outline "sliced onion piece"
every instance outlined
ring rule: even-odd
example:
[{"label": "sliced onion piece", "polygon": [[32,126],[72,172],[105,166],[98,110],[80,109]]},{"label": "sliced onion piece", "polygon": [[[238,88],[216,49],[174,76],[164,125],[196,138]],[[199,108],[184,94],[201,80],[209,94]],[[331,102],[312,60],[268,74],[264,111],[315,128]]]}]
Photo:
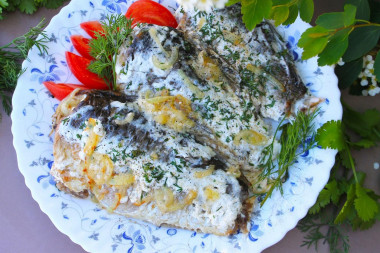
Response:
[{"label": "sliced onion piece", "polygon": [[202,98],[204,97],[204,93],[196,86],[193,83],[185,73],[181,69],[177,71],[181,77],[190,90],[194,93],[197,98]]},{"label": "sliced onion piece", "polygon": [[165,53],[168,58],[169,56],[169,54],[163,47],[160,40],[159,39],[157,34],[157,30],[153,27],[152,26],[149,30],[149,33],[151,37],[155,42],[160,49]]},{"label": "sliced onion piece", "polygon": [[152,56],[152,61],[154,66],[162,70],[166,70],[171,69],[177,60],[178,58],[178,47],[174,47],[170,54],[170,56],[168,62],[162,63],[158,60],[157,56],[155,55]]},{"label": "sliced onion piece", "polygon": [[242,139],[243,140],[247,142],[247,143],[252,145],[259,146],[265,144],[267,140],[266,136],[253,130],[242,130],[236,135],[233,142],[235,145],[239,145]]},{"label": "sliced onion piece", "polygon": [[286,91],[284,84],[279,81],[273,76],[267,73],[263,70],[262,69],[251,64],[248,64],[246,68],[250,71],[257,75],[261,75],[265,74],[268,80],[273,83],[284,92]]}]

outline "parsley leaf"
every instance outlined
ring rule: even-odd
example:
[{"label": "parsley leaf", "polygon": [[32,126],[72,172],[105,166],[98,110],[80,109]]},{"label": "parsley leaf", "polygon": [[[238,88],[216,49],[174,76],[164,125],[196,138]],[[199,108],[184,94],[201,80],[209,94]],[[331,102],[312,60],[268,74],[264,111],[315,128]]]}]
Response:
[{"label": "parsley leaf", "polygon": [[351,184],[349,189],[347,193],[347,199],[344,204],[341,210],[337,216],[334,221],[335,224],[341,224],[354,209],[353,210],[354,205],[355,193],[355,184]]},{"label": "parsley leaf", "polygon": [[346,142],[345,139],[341,124],[341,121],[330,121],[325,123],[322,127],[318,129],[316,137],[316,139],[319,145],[323,148],[330,148],[339,150],[343,150]]},{"label": "parsley leaf", "polygon": [[368,190],[357,184],[356,187],[356,195],[357,197],[354,202],[356,211],[357,211],[358,215],[364,222],[368,222],[369,220],[374,218],[375,214],[377,214],[379,210],[378,209],[378,205],[376,200],[370,197],[367,193]]},{"label": "parsley leaf", "polygon": [[314,205],[309,211],[309,213],[314,214],[319,213],[320,209],[328,205],[331,201],[335,204],[338,202],[341,195],[341,193],[338,187],[338,184],[336,180],[332,180],[332,181],[328,183],[325,187],[320,193],[318,197],[317,201]]},{"label": "parsley leaf", "polygon": [[34,13],[37,9],[37,7],[34,1],[28,0],[21,0],[20,3],[19,8],[21,12],[25,12],[26,14],[30,14]]},{"label": "parsley leaf", "polygon": [[27,14],[32,14],[37,11],[37,9],[41,7],[45,7],[49,9],[55,9],[59,7],[65,2],[68,0],[11,0],[13,1],[5,0],[0,0],[0,20],[4,18],[2,15],[3,13],[12,12],[18,10]]},{"label": "parsley leaf", "polygon": [[372,140],[366,139],[361,139],[360,141],[351,143],[352,146],[356,148],[370,148],[376,146],[376,142]]},{"label": "parsley leaf", "polygon": [[343,103],[344,107],[343,122],[346,127],[352,130],[359,135],[369,140],[376,141],[380,141],[380,111],[374,109],[370,109],[362,113],[355,111],[347,105],[348,104]]}]

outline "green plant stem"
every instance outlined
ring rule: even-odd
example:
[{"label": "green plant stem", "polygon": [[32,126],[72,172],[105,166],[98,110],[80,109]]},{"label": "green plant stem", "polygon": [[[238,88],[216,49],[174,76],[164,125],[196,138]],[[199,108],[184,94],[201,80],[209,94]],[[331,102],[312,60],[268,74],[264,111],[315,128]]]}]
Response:
[{"label": "green plant stem", "polygon": [[355,180],[356,183],[359,183],[358,177],[357,177],[355,165],[353,159],[348,145],[346,141],[345,146],[345,150],[347,153],[350,163],[353,173]]},{"label": "green plant stem", "polygon": [[284,4],[275,5],[271,8],[275,9],[273,8],[284,7],[289,7],[297,3],[299,1],[297,0],[292,0],[294,1]]}]

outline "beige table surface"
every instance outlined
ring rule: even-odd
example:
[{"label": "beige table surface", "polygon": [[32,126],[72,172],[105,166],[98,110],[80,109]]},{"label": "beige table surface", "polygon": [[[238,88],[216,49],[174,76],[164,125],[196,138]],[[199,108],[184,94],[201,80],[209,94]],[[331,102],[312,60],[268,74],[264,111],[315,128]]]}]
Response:
[{"label": "beige table surface", "polygon": [[[29,189],[25,186],[24,179],[18,169],[15,150],[12,143],[13,139],[11,132],[11,119],[4,114],[3,120],[0,124],[0,253],[32,252],[45,253],[76,253],[85,252],[82,248],[71,241],[68,237],[57,230],[47,216],[40,210],[38,205],[31,196]],[[0,45],[4,44],[16,36],[20,35],[27,31],[29,27],[36,25],[43,16],[49,21],[59,11],[42,9],[32,16],[23,15],[19,13],[12,14],[4,21],[0,21]],[[351,252],[370,253],[380,252],[380,221],[370,230],[362,232],[350,232]],[[356,153],[358,169],[368,172],[367,185],[373,188],[379,195],[380,191],[380,170],[374,170],[373,163],[380,162],[380,147]],[[296,229],[292,229],[279,243],[264,251],[266,253],[291,253],[312,252],[329,253],[327,245],[320,245],[317,251],[300,247],[304,235]],[[374,108],[380,109],[380,97],[353,97],[343,93],[343,99],[359,110]],[[329,10],[338,10],[344,0],[316,0],[316,13]]]}]

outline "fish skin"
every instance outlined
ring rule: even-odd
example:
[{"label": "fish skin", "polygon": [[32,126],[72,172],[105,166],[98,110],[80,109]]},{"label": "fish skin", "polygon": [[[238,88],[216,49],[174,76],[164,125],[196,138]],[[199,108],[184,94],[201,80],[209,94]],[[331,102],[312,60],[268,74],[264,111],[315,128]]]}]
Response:
[{"label": "fish skin", "polygon": [[[247,30],[242,20],[240,6],[238,4],[219,10],[215,10],[209,14],[197,11],[192,11],[184,14],[181,18],[180,24],[178,28],[184,32],[186,39],[197,41],[205,47],[209,47],[214,51],[238,72],[240,67],[245,66],[249,63],[255,65],[255,61],[248,60],[253,51],[260,59],[260,55],[270,56],[269,60],[261,64],[262,70],[272,76],[284,85],[285,91],[275,95],[282,100],[287,110],[280,115],[273,116],[273,120],[277,120],[289,111],[293,102],[304,97],[307,92],[306,88],[298,73],[293,60],[287,49],[286,45],[274,26],[269,22],[265,20],[260,24],[251,32]],[[228,44],[228,50],[235,52],[239,51],[239,59],[228,58],[226,51],[227,49],[220,46],[225,34],[221,35],[223,29],[242,38],[242,42],[236,45],[232,43]],[[202,28],[197,27],[202,16],[207,20]],[[268,113],[265,113],[266,109],[261,106],[261,111],[264,117],[268,117]],[[244,84],[240,81],[240,87],[244,90]],[[242,44],[246,45],[246,50],[242,50]],[[268,91],[267,96],[272,95]]]},{"label": "fish skin", "polygon": [[[267,21],[263,21],[262,25],[264,24],[268,25],[270,32],[264,34],[268,43],[276,43],[282,46],[281,51],[287,52],[281,55],[283,59],[286,64],[284,65],[273,63],[270,69],[269,67],[267,71],[285,85],[286,89],[284,93],[285,98],[289,101],[294,101],[303,97],[307,93],[307,89],[300,77],[296,68],[293,61],[292,57],[289,53],[282,38],[278,33],[274,26]],[[270,71],[275,67],[276,71]],[[278,54],[278,49],[277,52],[273,52]]]},{"label": "fish skin", "polygon": [[[177,142],[183,147],[187,146],[189,142],[195,142],[189,134],[185,138],[171,129],[166,129],[154,122],[150,122],[145,118],[144,114],[139,111],[134,103],[137,99],[137,96],[131,95],[105,90],[82,90],[77,93],[78,96],[85,95],[85,98],[72,110],[76,116],[71,117],[69,123],[73,128],[77,128],[90,118],[94,118],[100,120],[108,137],[118,136],[122,139],[125,146],[136,146],[136,148],[150,152],[159,152],[161,162],[168,162],[171,157],[175,156],[173,149],[169,149],[164,145],[166,136],[175,136],[181,141]],[[188,157],[181,157],[189,163],[191,167],[200,168],[206,168],[208,165],[215,164],[225,169],[226,164],[216,156],[211,159],[207,160],[201,157]],[[129,124],[119,125],[114,122],[114,114],[126,115],[132,111],[134,114],[134,120]],[[113,102],[127,103],[121,110],[117,110],[110,105]],[[156,133],[159,133],[160,138],[151,136]],[[85,107],[89,107],[83,112],[79,113],[79,111]]]},{"label": "fish skin", "polygon": [[[76,96],[85,96],[75,107],[67,118],[63,118],[58,124],[54,145],[55,162],[51,172],[57,183],[58,188],[77,197],[86,198],[93,190],[93,186],[89,185],[86,189],[76,192],[64,181],[72,177],[68,170],[76,168],[61,168],[69,163],[63,160],[58,156],[64,152],[78,152],[79,140],[74,141],[66,138],[64,133],[80,130],[82,126],[90,117],[100,121],[105,131],[104,139],[96,147],[101,147],[103,143],[113,140],[123,141],[123,147],[134,149],[144,150],[147,156],[153,153],[159,154],[158,160],[164,170],[168,163],[174,159],[184,159],[188,164],[188,168],[182,168],[184,173],[190,172],[195,169],[206,169],[209,165],[214,165],[216,174],[225,176],[227,184],[225,194],[242,203],[234,220],[229,219],[228,230],[220,231],[212,225],[202,224],[188,222],[188,225],[179,224],[181,217],[187,214],[193,207],[189,205],[188,209],[180,210],[173,213],[177,218],[170,220],[170,213],[159,214],[154,202],[136,206],[130,200],[121,204],[113,211],[119,214],[149,221],[157,225],[164,223],[212,234],[229,235],[239,229],[246,232],[251,213],[252,205],[244,204],[250,200],[247,187],[240,186],[235,178],[224,171],[225,164],[214,155],[208,158],[204,156],[195,156],[193,152],[186,157],[179,154],[167,144],[166,136],[178,138],[177,145],[179,150],[190,145],[199,146],[191,136],[178,133],[170,129],[165,129],[160,125],[145,119],[143,114],[138,111],[136,104],[136,97],[110,91],[88,90],[76,92]],[[115,201],[115,193],[120,194],[117,189],[103,185],[102,187],[108,192],[103,199],[98,199],[101,205],[106,208],[110,208]],[[136,115],[131,122],[121,125],[115,124],[115,115],[121,112],[124,116],[132,112]],[[114,161],[115,167],[118,159],[128,159],[118,157]],[[81,182],[90,182],[85,177]],[[148,210],[154,213],[147,214]],[[95,149],[97,153],[102,151]],[[171,185],[168,180],[168,188]],[[158,217],[164,217],[161,221]],[[116,148],[119,145],[112,145]],[[122,170],[116,173],[123,173]]]},{"label": "fish skin", "polygon": [[[174,88],[173,92],[178,92],[184,96],[183,89],[186,89],[186,85],[181,79],[176,71],[181,70],[185,73],[194,84],[202,90],[210,89],[210,85],[206,79],[198,74],[194,69],[192,62],[194,62],[200,53],[205,52],[205,55],[213,59],[223,67],[223,74],[222,79],[225,84],[223,87],[224,97],[229,97],[230,101],[235,100],[234,107],[228,107],[232,112],[236,107],[242,112],[241,104],[245,99],[239,96],[239,87],[240,77],[237,71],[227,62],[214,51],[210,47],[202,48],[202,44],[198,41],[185,38],[185,34],[178,30],[171,28],[148,25],[141,28],[137,33],[131,45],[126,51],[122,59],[125,59],[127,68],[125,76],[127,81],[119,82],[117,89],[126,94],[133,94],[141,97],[146,90],[150,90],[154,93],[153,83],[164,83]],[[217,154],[219,159],[228,164],[227,168],[233,166],[247,167],[249,163],[246,158],[249,151],[234,147],[217,137],[215,128],[206,121],[199,117],[192,119],[196,122],[195,127],[186,130],[200,143],[210,146]],[[179,46],[178,59],[171,70],[165,71],[157,71],[150,60],[153,55],[163,54],[155,44],[149,33],[149,29],[153,27],[162,36],[161,41],[164,48],[168,51],[175,46]],[[196,101],[192,103],[193,109],[201,113],[207,111],[203,105]],[[251,124],[257,124],[258,119],[253,107]],[[146,67],[147,71],[142,74],[138,73],[142,64]],[[242,120],[236,119],[236,122],[243,128]],[[261,126],[265,127],[265,123],[261,122]],[[128,84],[131,84],[127,90]],[[147,49],[151,46],[151,50]]]}]

